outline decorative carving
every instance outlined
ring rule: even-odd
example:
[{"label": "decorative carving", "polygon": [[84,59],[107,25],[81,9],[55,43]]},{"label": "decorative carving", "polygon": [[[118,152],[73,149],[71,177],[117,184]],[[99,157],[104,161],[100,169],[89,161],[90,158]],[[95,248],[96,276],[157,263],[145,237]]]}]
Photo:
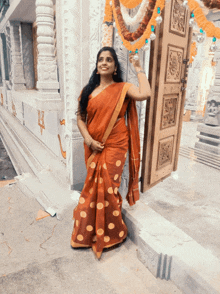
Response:
[{"label": "decorative carving", "polygon": [[89,9],[90,33],[90,47],[89,45],[90,51],[90,55],[89,64],[90,74],[91,74],[95,67],[96,57],[98,52],[102,46],[101,47],[102,35],[102,27],[101,25],[103,21],[104,11],[105,5],[105,1],[95,0],[97,1],[90,1]]},{"label": "decorative carving", "polygon": [[168,48],[167,67],[167,69],[165,81],[167,83],[179,83],[181,78],[181,72],[183,60],[183,49],[169,45]]},{"label": "decorative carving", "polygon": [[170,32],[185,37],[187,24],[186,22],[187,20],[187,9],[182,6],[183,0],[173,0],[174,3],[173,4],[171,12],[170,23]]},{"label": "decorative carving", "polygon": [[158,160],[157,169],[163,168],[163,167],[172,163],[173,148],[174,136],[172,136],[167,138],[166,138],[159,141],[158,154]]},{"label": "decorative carving", "polygon": [[45,129],[44,118],[44,111],[42,111],[38,110],[38,125],[40,126],[41,136],[43,132],[43,129]]},{"label": "decorative carving", "polygon": [[177,98],[164,97],[163,102],[162,116],[161,123],[161,129],[163,129],[176,125],[177,106]]},{"label": "decorative carving", "polygon": [[[205,119],[205,124],[215,126],[219,126],[218,115],[220,118],[219,114],[220,114],[220,98],[219,100],[217,96],[215,100],[214,99],[207,101],[207,111]],[[213,98],[215,98],[214,96]],[[218,99],[219,101],[217,101]]]},{"label": "decorative carving", "polygon": [[62,155],[65,160],[66,158],[66,151],[63,151],[61,140],[60,136],[58,133],[58,138],[60,146],[61,152]]},{"label": "decorative carving", "polygon": [[12,113],[16,118],[17,115],[15,105],[13,101],[12,102]]},{"label": "decorative carving", "polygon": [[15,90],[19,90],[26,89],[25,84],[24,74],[23,67],[21,46],[20,37],[21,28],[20,27],[20,22],[13,21],[9,23],[9,28],[5,30],[10,34],[10,39],[8,35],[7,40],[8,50],[11,61],[9,60],[11,64],[10,80],[12,85],[12,89]]},{"label": "decorative carving", "polygon": [[55,48],[54,43],[55,45],[54,32],[54,17],[53,0],[36,0],[36,13],[37,35],[38,61],[37,68],[38,74],[37,89],[43,91],[47,91],[51,92],[58,93],[59,86],[57,74],[57,64],[55,56]]},{"label": "decorative carving", "polygon": [[60,120],[60,125],[65,125],[65,120],[64,118],[61,122]]},{"label": "decorative carving", "polygon": [[55,60],[51,61],[50,59],[46,59],[44,60],[45,62],[49,61],[49,63],[47,67],[45,67],[45,64],[39,64],[38,69],[38,74],[39,80],[43,81],[43,80],[47,81],[56,80],[57,78],[57,65]]}]

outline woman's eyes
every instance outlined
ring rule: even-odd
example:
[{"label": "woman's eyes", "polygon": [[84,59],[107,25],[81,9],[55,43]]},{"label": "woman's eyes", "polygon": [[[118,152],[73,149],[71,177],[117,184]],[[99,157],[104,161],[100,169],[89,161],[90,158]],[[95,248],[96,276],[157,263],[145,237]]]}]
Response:
[{"label": "woman's eyes", "polygon": [[[112,62],[113,59],[111,58],[107,58],[107,62]],[[102,62],[103,60],[103,58],[101,58],[97,61]]]}]

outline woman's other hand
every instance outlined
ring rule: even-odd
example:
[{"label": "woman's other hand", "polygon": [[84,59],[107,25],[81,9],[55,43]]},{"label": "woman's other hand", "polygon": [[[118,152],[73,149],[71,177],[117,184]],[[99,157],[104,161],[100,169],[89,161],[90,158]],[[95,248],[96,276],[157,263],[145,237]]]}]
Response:
[{"label": "woman's other hand", "polygon": [[139,58],[137,60],[133,58],[136,54],[136,53],[133,52],[129,54],[129,60],[131,64],[133,64],[135,70],[137,74],[139,83],[139,87],[132,85],[128,90],[127,95],[132,99],[140,101],[148,99],[151,95],[151,90],[149,82],[145,74],[145,73],[140,64],[140,58],[139,54],[136,55],[138,55]]},{"label": "woman's other hand", "polygon": [[95,140],[92,140],[91,147],[91,148],[93,151],[97,151],[101,152],[104,148],[104,143],[101,143]]},{"label": "woman's other hand", "polygon": [[133,65],[136,70],[136,71],[140,69],[141,67],[140,62],[140,58],[139,54],[137,54],[139,58],[137,59],[139,60],[134,59],[134,57],[136,54],[137,53],[133,52],[129,54],[129,60],[132,65],[133,63]]}]

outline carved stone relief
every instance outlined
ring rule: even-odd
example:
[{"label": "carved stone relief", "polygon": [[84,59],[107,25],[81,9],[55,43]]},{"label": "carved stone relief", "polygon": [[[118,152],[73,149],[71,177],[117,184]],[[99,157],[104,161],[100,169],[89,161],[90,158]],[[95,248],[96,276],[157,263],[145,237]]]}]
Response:
[{"label": "carved stone relief", "polygon": [[105,1],[103,0],[97,0],[95,1],[90,1],[89,8],[89,19],[90,31],[89,44],[90,42],[89,50],[90,56],[89,60],[89,64],[90,76],[95,67],[96,57],[98,52],[101,48],[102,36],[102,24],[104,15]]},{"label": "carved stone relief", "polygon": [[157,170],[164,167],[164,166],[168,165],[172,163],[173,147],[174,140],[174,136],[172,136],[167,138],[166,138],[159,141],[158,152],[158,157]]},{"label": "carved stone relief", "polygon": [[40,126],[41,136],[43,132],[43,129],[45,129],[44,116],[44,111],[42,111],[38,110],[38,125]]},{"label": "carved stone relief", "polygon": [[169,45],[168,46],[167,67],[167,70],[165,79],[165,83],[179,83],[181,79],[181,72],[183,60],[183,49]]},{"label": "carved stone relief", "polygon": [[173,98],[168,97],[164,97],[163,102],[162,116],[161,123],[161,129],[164,129],[169,127],[174,126],[176,125],[177,109],[177,97]]},{"label": "carved stone relief", "polygon": [[185,8],[182,6],[183,0],[173,0],[174,3],[173,4],[171,12],[170,23],[170,32],[177,34],[184,37],[186,33],[186,29],[187,25],[186,26],[187,17],[187,13],[186,8]]},{"label": "carved stone relief", "polygon": [[59,86],[57,74],[57,64],[55,56],[55,48],[54,43],[55,45],[54,32],[54,15],[53,0],[48,0],[44,1],[36,0],[36,12],[37,34],[37,40],[38,58],[37,63],[38,61],[37,68],[38,74],[37,89],[41,91],[49,92],[58,93]]},{"label": "carved stone relief", "polygon": [[25,82],[23,70],[22,55],[20,37],[20,22],[16,21],[12,21],[7,23],[5,34],[6,32],[7,52],[8,61],[9,69],[9,80],[10,82],[8,86],[14,90],[19,90],[26,89],[25,84]]},{"label": "carved stone relief", "polygon": [[204,122],[205,122],[205,124],[213,126],[219,126],[220,120],[220,100],[219,98],[214,96],[213,98],[212,96],[212,100],[207,101],[207,109]]},{"label": "carved stone relief", "polygon": [[12,112],[13,116],[17,117],[15,116],[17,116],[16,108],[14,103],[12,99]]}]

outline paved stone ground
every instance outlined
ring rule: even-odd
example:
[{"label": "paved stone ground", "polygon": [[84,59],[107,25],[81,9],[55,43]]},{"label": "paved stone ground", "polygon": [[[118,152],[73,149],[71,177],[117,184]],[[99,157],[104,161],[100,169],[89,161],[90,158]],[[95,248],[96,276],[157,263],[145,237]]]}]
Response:
[{"label": "paved stone ground", "polygon": [[[219,171],[215,169],[189,159],[181,156],[179,156],[178,170],[172,173],[171,176],[142,195],[142,200],[158,213],[181,229],[205,248],[210,250],[212,254],[220,258],[220,196],[220,175]],[[196,122],[185,122],[183,126],[183,133],[181,145],[185,144],[190,147],[194,147],[196,139],[195,135],[197,126]]]},{"label": "paved stone ground", "polygon": [[70,207],[64,212],[62,222],[55,218],[49,217],[36,221],[37,211],[42,208],[35,199],[27,197],[21,192],[16,183],[0,189],[0,293],[3,294],[36,294],[43,293],[86,294],[96,293],[141,294],[178,294],[182,293],[171,282],[157,279],[153,276],[137,258],[136,247],[128,238],[124,244],[113,250],[109,250],[104,252],[100,261],[96,259],[91,249],[72,249],[69,244],[73,225],[72,218],[73,207]]},{"label": "paved stone ground", "polygon": [[196,136],[198,132],[197,131],[197,126],[199,122],[194,121],[191,121],[187,122],[183,122],[182,132],[181,137],[181,146],[184,146],[194,148],[195,146],[195,142],[199,141],[198,140],[198,138]]},{"label": "paved stone ground", "polygon": [[[78,249],[74,250],[69,246],[70,236],[72,229],[72,207],[67,209],[62,221],[49,217],[36,221],[37,211],[42,208],[35,199],[27,198],[14,184],[0,189],[0,293],[6,294],[23,293],[84,293],[127,293],[132,294],[165,293],[169,294],[176,293],[182,293],[172,283],[155,279],[151,274],[136,257],[136,246],[129,240],[115,250],[104,252],[101,261],[97,261],[90,249]],[[177,226],[219,258],[220,229],[219,224],[220,219],[219,178],[219,171],[180,156],[178,170],[165,180],[144,194],[142,198],[150,207]],[[197,124],[193,122],[186,122],[183,126],[181,146],[193,147],[196,140],[196,130]]]}]

